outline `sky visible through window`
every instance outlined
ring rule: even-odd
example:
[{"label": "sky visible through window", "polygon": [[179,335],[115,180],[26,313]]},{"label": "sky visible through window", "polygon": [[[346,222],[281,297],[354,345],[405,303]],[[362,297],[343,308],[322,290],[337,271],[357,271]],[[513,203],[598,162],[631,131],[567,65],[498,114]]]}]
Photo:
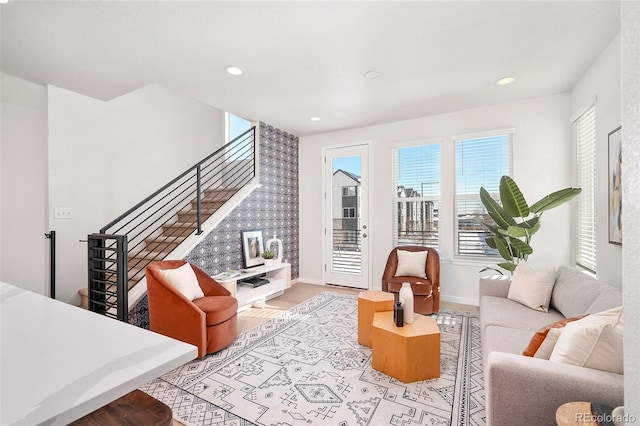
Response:
[{"label": "sky visible through window", "polygon": [[418,192],[422,197],[435,197],[440,196],[440,144],[425,145],[405,147],[398,149],[397,170],[397,185],[402,186],[407,189],[412,189]]},{"label": "sky visible through window", "polygon": [[499,185],[502,175],[510,175],[510,134],[476,138],[456,141],[456,195],[479,195],[480,187],[484,187],[491,193],[496,195],[499,191]]},{"label": "sky visible through window", "polygon": [[[510,135],[492,136],[456,141],[456,183],[458,195],[479,195],[480,187],[483,186],[492,193],[497,192],[501,176],[509,173],[509,163]],[[413,189],[425,197],[439,197],[441,189],[441,161],[440,144],[428,144],[398,148],[397,169],[397,185]],[[360,157],[356,156],[333,158],[333,173],[339,169],[361,176]]]},{"label": "sky visible through window", "polygon": [[333,159],[333,173],[340,169],[360,177],[361,175],[361,167],[360,156],[350,156],[348,157],[341,157]]},{"label": "sky visible through window", "polygon": [[251,123],[243,118],[230,114],[229,115],[229,142],[246,131],[251,128]]}]

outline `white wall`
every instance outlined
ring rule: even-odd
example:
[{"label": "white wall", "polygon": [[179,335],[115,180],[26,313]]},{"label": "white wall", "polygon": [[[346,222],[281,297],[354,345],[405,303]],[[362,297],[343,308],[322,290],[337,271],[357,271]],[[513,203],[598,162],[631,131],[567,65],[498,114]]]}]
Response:
[{"label": "white wall", "polygon": [[[49,203],[48,214],[51,228],[56,230],[58,239],[57,286],[58,299],[78,304],[77,290],[87,286],[87,247],[85,241],[88,234],[95,232],[139,201],[222,145],[224,128],[222,111],[183,96],[175,94],[157,85],[150,85],[110,101],[105,102],[52,86],[48,86]],[[73,208],[73,219],[53,219],[55,207]]]},{"label": "white wall", "polygon": [[46,212],[47,188],[46,107],[46,88],[3,73],[1,77],[1,94],[0,183],[0,280],[43,295],[49,295],[48,274],[47,266],[49,250],[49,242],[45,240],[44,233],[49,231]]},{"label": "white wall", "polygon": [[640,151],[640,25],[640,2],[623,2],[621,14],[622,20],[621,42],[622,58],[622,125],[624,170],[623,179],[623,217],[634,219],[625,221],[622,251],[623,263],[623,292],[625,308],[624,312],[625,334],[624,338],[625,402],[625,411],[635,417],[637,422],[640,417],[640,359],[637,355],[640,351],[640,312],[637,308],[640,304],[640,287],[638,280],[640,273],[640,263],[638,259],[640,252],[640,223],[637,219],[640,215]]},{"label": "white wall", "polygon": [[579,80],[571,94],[572,113],[576,114],[586,106],[595,95],[597,99],[596,108],[596,198],[596,270],[598,278],[611,285],[621,288],[622,260],[622,246],[609,244],[608,201],[608,133],[621,125],[621,54],[620,35],[618,35],[602,53]]},{"label": "white wall", "polygon": [[[454,181],[452,136],[508,128],[516,128],[514,144],[514,177],[528,201],[533,202],[553,191],[571,185],[570,165],[570,95],[564,94],[547,97],[374,126],[322,134],[300,138],[299,158],[300,182],[300,281],[321,282],[323,266],[317,255],[322,244],[322,147],[365,141],[371,142],[370,168],[371,172],[370,195],[371,215],[369,219],[372,271],[370,289],[381,288],[381,278],[388,254],[392,248],[392,146],[399,143],[438,138],[443,138],[442,155],[442,193],[452,194]],[[453,262],[453,199],[442,199],[440,218],[441,246],[441,283],[443,299],[465,303],[478,303],[478,272],[486,263],[476,264]],[[544,214],[542,230],[533,238],[534,253],[530,260],[540,263],[568,264],[570,260],[570,210],[567,204]]]}]

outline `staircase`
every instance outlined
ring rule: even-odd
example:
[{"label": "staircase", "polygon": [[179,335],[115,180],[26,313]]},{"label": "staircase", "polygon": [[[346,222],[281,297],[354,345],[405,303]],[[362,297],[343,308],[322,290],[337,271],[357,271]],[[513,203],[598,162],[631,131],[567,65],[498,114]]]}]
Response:
[{"label": "staircase", "polygon": [[[132,254],[131,250],[128,255],[128,289],[133,288],[144,276],[146,266],[152,261],[165,259],[176,248],[198,229],[198,221],[197,198],[191,201],[189,209],[180,211],[162,226],[160,235],[152,236],[145,239],[141,250]],[[225,188],[221,189],[213,189],[204,191],[201,201],[200,219],[202,224],[238,192],[238,188]]]},{"label": "staircase", "polygon": [[194,235],[205,236],[205,232],[211,230],[216,224],[208,224],[209,229],[203,229],[203,224],[231,200],[246,193],[245,187],[256,180],[256,144],[254,127],[199,162],[94,234],[88,235],[89,310],[125,321],[128,321],[128,293],[144,280],[146,267],[149,263],[169,257],[188,241],[193,245]]}]

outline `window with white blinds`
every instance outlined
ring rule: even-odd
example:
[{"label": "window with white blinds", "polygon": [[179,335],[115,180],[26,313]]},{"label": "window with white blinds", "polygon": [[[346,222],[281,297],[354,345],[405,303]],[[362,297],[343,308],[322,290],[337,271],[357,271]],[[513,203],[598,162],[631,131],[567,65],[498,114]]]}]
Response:
[{"label": "window with white blinds", "polygon": [[395,192],[394,201],[394,246],[405,245],[418,245],[437,249],[439,245],[439,210],[441,194],[440,182],[441,178],[440,149],[439,143],[399,147],[394,150],[394,188]]},{"label": "window with white blinds", "polygon": [[595,205],[596,159],[596,138],[595,105],[592,105],[574,121],[574,127],[576,154],[576,186],[582,189],[580,196],[576,198],[575,209],[575,259],[576,265],[595,273],[596,269],[596,228]]},{"label": "window with white blinds", "polygon": [[480,188],[484,187],[492,196],[495,200],[499,200],[499,185],[502,175],[512,175],[512,146],[513,132],[509,130],[481,136],[471,136],[455,139],[455,163],[456,167],[455,182],[455,247],[457,256],[498,256],[497,250],[493,249],[486,244],[485,239],[489,234],[482,222],[492,222],[485,209],[480,199]]}]

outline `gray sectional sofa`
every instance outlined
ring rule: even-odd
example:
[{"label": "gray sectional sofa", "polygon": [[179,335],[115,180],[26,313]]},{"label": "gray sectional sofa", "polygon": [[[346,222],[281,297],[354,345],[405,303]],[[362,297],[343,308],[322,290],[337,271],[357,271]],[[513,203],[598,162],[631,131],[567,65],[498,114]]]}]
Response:
[{"label": "gray sectional sofa", "polygon": [[507,276],[480,278],[480,317],[486,399],[487,426],[511,426],[520,424],[555,425],[555,411],[561,404],[573,401],[595,401],[614,407],[623,405],[623,375],[536,358],[524,357],[522,353],[537,330],[558,320],[611,309],[622,305],[622,294],[620,290],[605,284],[575,268],[560,267],[557,272],[548,313],[536,311],[507,298],[510,282]]}]

